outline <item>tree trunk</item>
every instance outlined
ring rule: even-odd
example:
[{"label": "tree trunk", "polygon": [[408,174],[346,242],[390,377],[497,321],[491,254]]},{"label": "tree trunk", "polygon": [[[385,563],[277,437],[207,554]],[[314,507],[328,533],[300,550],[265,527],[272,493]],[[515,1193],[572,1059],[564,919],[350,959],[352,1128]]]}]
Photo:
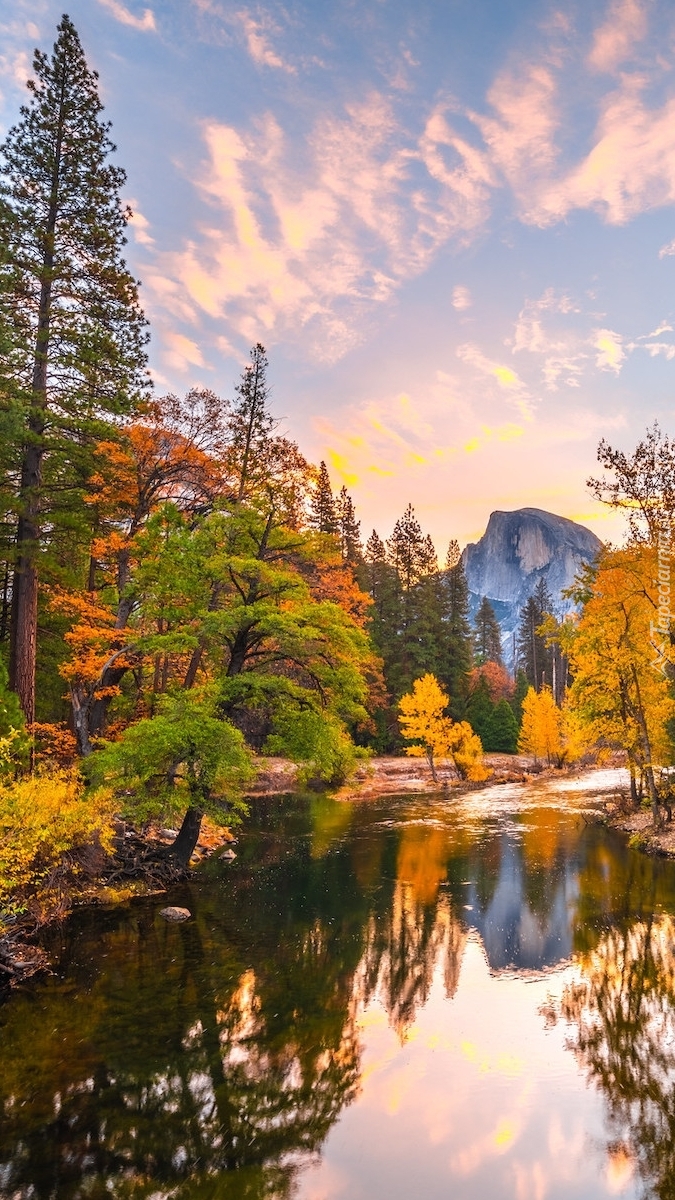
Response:
[{"label": "tree trunk", "polygon": [[202,809],[190,804],[186,812],[176,839],[168,849],[167,854],[182,867],[187,867],[198,840],[200,832],[202,819],[204,814]]},{"label": "tree trunk", "polygon": [[89,718],[91,707],[91,692],[84,688],[71,688],[71,699],[73,718],[73,726],[80,755],[84,758],[89,756],[93,752],[89,734]]},{"label": "tree trunk", "polygon": [[23,453],[19,499],[20,509],[17,532],[17,559],[13,586],[12,627],[10,645],[10,686],[17,692],[27,723],[35,721],[35,683],[38,595],[37,555],[39,550],[39,512],[44,452],[43,438],[48,407],[48,366],[56,226],[59,203],[61,159],[64,129],[65,74],[61,82],[60,107],[54,149],[54,162],[49,203],[44,230],[41,282],[31,388],[31,408],[27,425],[27,437]]}]

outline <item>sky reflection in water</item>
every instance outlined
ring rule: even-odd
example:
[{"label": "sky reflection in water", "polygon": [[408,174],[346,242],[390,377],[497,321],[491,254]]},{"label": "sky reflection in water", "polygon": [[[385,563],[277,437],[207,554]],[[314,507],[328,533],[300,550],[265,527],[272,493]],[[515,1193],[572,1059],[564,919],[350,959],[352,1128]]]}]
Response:
[{"label": "sky reflection in water", "polygon": [[232,868],[213,859],[194,881],[170,898],[191,908],[195,919],[175,928],[157,916],[164,899],[137,903],[127,913],[83,913],[64,938],[61,976],[14,997],[0,1012],[0,1194],[23,1200],[117,1197],[190,1200],[466,1198],[668,1197],[675,1194],[675,864],[650,860],[581,816],[593,804],[579,781],[477,791],[463,799],[406,798],[352,806],[318,798],[261,803]]}]

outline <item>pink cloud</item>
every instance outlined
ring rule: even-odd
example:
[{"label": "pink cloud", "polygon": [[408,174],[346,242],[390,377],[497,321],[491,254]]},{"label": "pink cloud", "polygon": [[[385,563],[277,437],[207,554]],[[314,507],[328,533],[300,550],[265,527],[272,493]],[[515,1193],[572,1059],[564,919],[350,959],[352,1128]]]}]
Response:
[{"label": "pink cloud", "polygon": [[146,8],[141,16],[137,16],[118,0],[98,0],[99,4],[110,11],[113,17],[119,22],[137,30],[147,32],[156,30],[155,16],[151,9]]},{"label": "pink cloud", "polygon": [[389,300],[402,283],[423,271],[440,247],[451,238],[468,241],[485,219],[489,197],[490,170],[486,157],[455,135],[441,109],[433,113],[417,138],[398,123],[390,100],[375,92],[337,114],[324,113],[317,118],[305,141],[306,157],[298,164],[279,121],[269,114],[247,133],[211,121],[202,128],[208,156],[198,185],[212,215],[180,251],[159,257],[145,276],[164,305],[198,320],[199,312],[229,320],[240,337],[275,336],[282,331],[310,342],[319,357],[331,361],[363,337],[368,310]]},{"label": "pink cloud", "polygon": [[634,54],[636,44],[645,37],[647,30],[647,19],[644,5],[638,0],[612,0],[608,7],[605,21],[596,30],[592,48],[588,58],[589,65],[596,70],[604,72],[614,71],[620,64]]}]

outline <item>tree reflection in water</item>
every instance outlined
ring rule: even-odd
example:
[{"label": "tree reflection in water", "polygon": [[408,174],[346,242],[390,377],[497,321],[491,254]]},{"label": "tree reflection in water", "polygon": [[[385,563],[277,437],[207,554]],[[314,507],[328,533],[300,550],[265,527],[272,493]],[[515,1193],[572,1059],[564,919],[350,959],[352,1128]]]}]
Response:
[{"label": "tree reflection in water", "polygon": [[173,900],[190,908],[195,918],[179,926],[166,925],[156,913],[165,901],[144,901],[125,914],[84,913],[65,942],[61,976],[14,997],[0,1012],[0,1194],[19,1200],[139,1199],[204,1200],[284,1200],[294,1194],[298,1172],[319,1150],[339,1115],[359,1094],[361,1047],[359,1017],[375,999],[402,1040],[440,975],[448,998],[456,994],[469,926],[480,930],[496,971],[503,965],[540,969],[556,964],[573,943],[583,955],[583,981],[565,997],[565,1016],[578,1026],[577,1054],[608,1094],[615,1131],[613,1152],[617,1162],[627,1139],[645,1177],[664,1180],[659,1196],[674,1195],[671,1073],[673,929],[668,920],[650,921],[645,913],[673,896],[646,871],[640,880],[626,873],[627,852],[609,854],[601,835],[562,821],[555,837],[550,813],[529,813],[524,837],[458,827],[454,812],[444,821],[430,819],[428,805],[398,803],[391,821],[386,806],[346,806],[315,799],[261,808],[259,828],[243,839],[236,868],[228,873],[214,860]]},{"label": "tree reflection in water", "polygon": [[590,1080],[602,1089],[606,1102],[611,1135],[608,1147],[611,1168],[633,1161],[647,1194],[669,1200],[675,1195],[675,923],[671,915],[651,916],[625,921],[604,933],[596,947],[581,956],[582,979],[566,990],[561,1007],[563,1017],[577,1028],[570,1045]]}]

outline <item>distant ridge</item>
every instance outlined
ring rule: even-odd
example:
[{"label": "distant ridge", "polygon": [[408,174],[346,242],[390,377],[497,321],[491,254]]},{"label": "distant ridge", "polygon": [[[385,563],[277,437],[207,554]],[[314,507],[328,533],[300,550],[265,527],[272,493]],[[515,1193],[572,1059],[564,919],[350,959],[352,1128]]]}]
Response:
[{"label": "distant ridge", "polygon": [[601,540],[587,528],[569,519],[535,508],[523,508],[511,512],[495,511],[490,516],[485,533],[478,542],[467,545],[462,555],[471,599],[472,617],[482,597],[486,595],[492,603],[500,624],[504,657],[507,665],[513,666],[513,643],[521,609],[531,595],[540,578],[544,577],[553,598],[557,616],[571,609],[569,601],[563,600],[561,593],[572,584],[581,565],[593,561],[602,547]]}]

